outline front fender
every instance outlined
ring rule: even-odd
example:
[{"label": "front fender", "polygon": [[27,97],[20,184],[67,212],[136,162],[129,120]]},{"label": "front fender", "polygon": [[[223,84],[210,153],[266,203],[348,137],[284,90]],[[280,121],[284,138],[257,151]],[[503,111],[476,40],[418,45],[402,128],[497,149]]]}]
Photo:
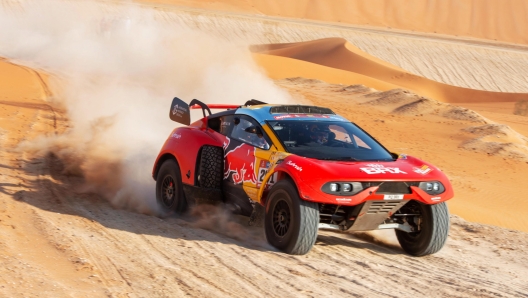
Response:
[{"label": "front fender", "polygon": [[311,171],[314,170],[306,163],[305,158],[294,155],[288,155],[276,161],[264,178],[258,194],[258,199],[261,204],[264,204],[263,198],[266,188],[270,179],[275,173],[279,173],[279,180],[283,180],[285,175],[289,176],[293,181],[301,198],[307,200],[312,201],[311,194],[314,190],[301,178],[306,175],[312,175]]}]

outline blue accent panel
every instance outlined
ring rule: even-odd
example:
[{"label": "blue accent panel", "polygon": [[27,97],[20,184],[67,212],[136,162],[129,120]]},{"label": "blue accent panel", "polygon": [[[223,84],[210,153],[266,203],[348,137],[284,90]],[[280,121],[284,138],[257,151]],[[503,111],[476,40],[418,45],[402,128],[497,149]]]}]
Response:
[{"label": "blue accent panel", "polygon": [[276,120],[284,120],[293,121],[300,120],[307,121],[305,120],[320,121],[341,121],[348,122],[350,121],[338,115],[333,114],[331,115],[325,115],[325,117],[300,117],[279,119],[273,118],[288,115],[303,115],[301,114],[271,114],[270,111],[271,106],[264,106],[259,108],[238,108],[234,114],[239,114],[251,116],[253,118],[262,125],[267,121]]}]

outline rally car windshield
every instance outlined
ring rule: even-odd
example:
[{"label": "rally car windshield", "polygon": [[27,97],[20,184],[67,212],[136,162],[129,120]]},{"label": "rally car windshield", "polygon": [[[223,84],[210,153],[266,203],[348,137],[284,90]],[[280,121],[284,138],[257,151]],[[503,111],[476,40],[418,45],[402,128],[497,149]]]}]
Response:
[{"label": "rally car windshield", "polygon": [[268,122],[285,147],[288,152],[304,157],[327,160],[368,161],[384,161],[393,160],[393,158],[387,150],[361,129],[353,123],[341,121],[332,122],[289,120],[273,121]]}]

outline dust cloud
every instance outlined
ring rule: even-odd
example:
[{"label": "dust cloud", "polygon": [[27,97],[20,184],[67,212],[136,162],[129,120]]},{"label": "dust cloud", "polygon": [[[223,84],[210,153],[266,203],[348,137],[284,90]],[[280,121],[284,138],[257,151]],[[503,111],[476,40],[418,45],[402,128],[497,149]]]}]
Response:
[{"label": "dust cloud", "polygon": [[189,212],[192,217],[192,226],[198,228],[208,230],[257,247],[262,247],[271,250],[275,250],[266,241],[262,228],[257,225],[252,227],[248,227],[248,218],[243,216],[238,216],[234,215],[227,209],[219,205],[213,205],[203,204],[192,207]]},{"label": "dust cloud", "polygon": [[163,21],[158,11],[128,3],[118,5],[83,1],[13,1],[11,6],[0,6],[0,56],[20,64],[52,73],[49,86],[54,95],[45,100],[66,110],[70,128],[65,132],[24,143],[24,150],[42,154],[53,153],[64,162],[66,171],[78,172],[85,178],[88,190],[102,194],[116,206],[148,213],[156,212],[154,186],[151,171],[156,156],[164,141],[176,124],[168,119],[170,103],[174,95],[186,101],[197,98],[207,103],[222,103],[241,104],[252,98],[267,102],[287,102],[291,100],[288,94],[274,85],[253,62],[246,44],[233,44],[204,32]]},{"label": "dust cloud", "polygon": [[355,232],[350,231],[346,232],[358,238],[363,240],[381,245],[389,248],[396,249],[400,250],[401,248],[395,234],[395,231],[391,229],[386,230],[378,230]]}]

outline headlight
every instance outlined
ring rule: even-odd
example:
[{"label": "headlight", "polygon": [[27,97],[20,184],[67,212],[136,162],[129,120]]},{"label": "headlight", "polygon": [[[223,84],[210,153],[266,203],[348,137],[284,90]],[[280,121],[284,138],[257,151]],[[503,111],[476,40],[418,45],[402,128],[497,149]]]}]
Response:
[{"label": "headlight", "polygon": [[325,184],[324,184],[321,190],[326,193],[334,195],[346,196],[350,196],[356,194],[364,189],[361,182],[329,182]]},{"label": "headlight", "polygon": [[428,182],[421,182],[419,185],[419,187],[427,193],[431,195],[435,195],[443,193],[445,190],[445,188],[442,183],[441,183],[437,181],[430,181]]}]

